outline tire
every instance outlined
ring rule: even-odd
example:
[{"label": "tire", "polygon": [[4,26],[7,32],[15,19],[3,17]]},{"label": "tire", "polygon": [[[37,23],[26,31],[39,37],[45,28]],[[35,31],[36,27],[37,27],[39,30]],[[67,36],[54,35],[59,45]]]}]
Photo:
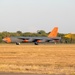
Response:
[{"label": "tire", "polygon": [[20,43],[18,42],[16,42],[16,45],[20,45]]},{"label": "tire", "polygon": [[38,42],[34,42],[35,45],[38,45]]}]

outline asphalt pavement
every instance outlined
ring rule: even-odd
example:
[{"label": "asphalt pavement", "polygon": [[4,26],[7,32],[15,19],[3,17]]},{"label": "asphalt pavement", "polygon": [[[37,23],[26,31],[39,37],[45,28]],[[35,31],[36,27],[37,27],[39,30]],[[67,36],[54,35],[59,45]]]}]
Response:
[{"label": "asphalt pavement", "polygon": [[47,74],[34,74],[22,73],[0,73],[0,75],[49,75]]}]

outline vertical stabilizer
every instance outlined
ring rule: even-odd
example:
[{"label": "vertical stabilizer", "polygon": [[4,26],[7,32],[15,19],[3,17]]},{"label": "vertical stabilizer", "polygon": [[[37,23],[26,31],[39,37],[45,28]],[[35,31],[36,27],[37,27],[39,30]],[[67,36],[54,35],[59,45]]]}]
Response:
[{"label": "vertical stabilizer", "polygon": [[54,27],[54,29],[50,32],[52,33],[49,33],[48,37],[56,37],[58,32],[58,27]]}]

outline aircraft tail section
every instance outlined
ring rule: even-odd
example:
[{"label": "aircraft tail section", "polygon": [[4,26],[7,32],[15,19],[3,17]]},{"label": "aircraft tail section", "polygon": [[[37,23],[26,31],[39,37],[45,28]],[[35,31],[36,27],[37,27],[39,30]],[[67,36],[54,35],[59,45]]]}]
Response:
[{"label": "aircraft tail section", "polygon": [[49,33],[48,37],[56,37],[58,32],[58,27],[54,27],[54,29],[50,32],[52,33]]}]

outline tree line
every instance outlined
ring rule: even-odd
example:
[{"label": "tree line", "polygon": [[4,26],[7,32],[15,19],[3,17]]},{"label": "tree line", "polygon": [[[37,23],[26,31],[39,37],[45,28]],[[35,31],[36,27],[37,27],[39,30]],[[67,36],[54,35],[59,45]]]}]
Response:
[{"label": "tree line", "polygon": [[[17,36],[22,36],[27,37],[28,36],[33,37],[37,36],[35,37],[40,37],[38,36],[43,37],[41,36],[47,37],[50,32],[48,32],[48,33],[43,30],[39,30],[35,33],[27,32],[18,31],[14,32],[8,32],[6,31],[0,32],[0,43],[4,42],[1,40],[5,37],[9,37],[12,36],[16,37]],[[75,39],[67,38],[63,37],[66,35],[62,33],[58,33],[58,37],[61,37],[62,38],[60,42],[63,43],[75,43]]]}]

